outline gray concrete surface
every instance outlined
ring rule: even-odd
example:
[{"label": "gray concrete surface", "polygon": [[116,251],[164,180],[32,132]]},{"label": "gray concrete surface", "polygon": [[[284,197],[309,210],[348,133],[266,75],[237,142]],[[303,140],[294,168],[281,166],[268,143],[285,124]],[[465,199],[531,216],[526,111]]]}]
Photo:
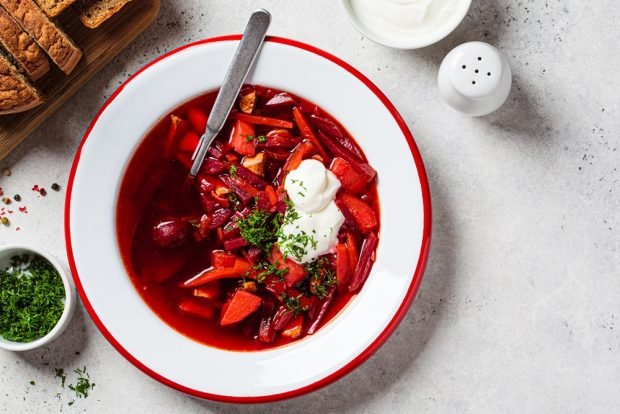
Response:
[{"label": "gray concrete surface", "polygon": [[[345,59],[371,78],[397,106],[412,129],[425,160],[433,192],[434,238],[428,270],[416,301],[398,331],[374,357],[343,380],[310,395],[276,404],[243,407],[199,401],[158,384],[126,362],[104,339],[81,307],[65,335],[44,349],[21,354],[0,352],[0,413],[80,412],[133,413],[294,413],[317,412],[359,413],[424,412],[453,413],[614,413],[620,411],[620,265],[619,131],[620,64],[617,43],[620,12],[614,0],[587,2],[575,0],[476,0],[463,24],[443,42],[419,51],[397,51],[378,46],[363,38],[350,26],[339,1],[288,1],[165,0],[157,22],[0,164],[12,168],[12,177],[0,177],[0,186],[10,195],[20,192],[30,213],[14,213],[10,228],[0,228],[0,242],[37,242],[64,258],[63,195],[49,190],[46,198],[37,198],[30,189],[34,183],[48,187],[55,181],[65,186],[72,158],[82,135],[98,108],[120,83],[151,59],[184,43],[206,37],[240,31],[253,7],[267,7],[275,15],[271,33],[309,42]],[[515,76],[513,93],[500,112],[475,120],[455,113],[440,101],[435,81],[439,62],[451,48],[467,40],[487,40],[508,54]],[[54,376],[54,368],[71,369],[85,365],[97,385],[89,398],[74,401]]]}]

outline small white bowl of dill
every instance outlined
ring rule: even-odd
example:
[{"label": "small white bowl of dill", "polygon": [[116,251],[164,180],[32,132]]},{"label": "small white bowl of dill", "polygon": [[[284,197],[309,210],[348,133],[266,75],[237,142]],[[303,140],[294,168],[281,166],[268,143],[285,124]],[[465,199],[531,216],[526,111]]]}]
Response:
[{"label": "small white bowl of dill", "polygon": [[76,301],[75,285],[65,270],[63,265],[45,250],[24,245],[14,245],[0,246],[0,348],[12,351],[26,351],[46,345],[61,334],[69,323],[74,312]]}]

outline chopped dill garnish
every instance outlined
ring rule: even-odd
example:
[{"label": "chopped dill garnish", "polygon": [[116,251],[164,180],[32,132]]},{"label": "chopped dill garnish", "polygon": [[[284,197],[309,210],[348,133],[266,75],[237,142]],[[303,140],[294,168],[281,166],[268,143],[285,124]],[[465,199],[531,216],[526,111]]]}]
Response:
[{"label": "chopped dill garnish", "polygon": [[64,310],[65,291],[63,282],[57,270],[44,257],[24,255],[11,257],[11,267],[0,272],[0,335],[6,340],[25,343],[31,342],[48,334],[58,322]]},{"label": "chopped dill garnish", "polygon": [[310,310],[303,306],[300,299],[305,295],[301,294],[294,296],[288,296],[284,293],[282,293],[281,298],[287,308],[296,316],[303,312]]},{"label": "chopped dill garnish", "polygon": [[329,292],[329,288],[336,285],[336,276],[334,271],[329,267],[329,260],[325,256],[321,256],[316,261],[306,264],[305,267],[310,276],[309,281],[309,289],[310,293],[322,299],[322,298],[326,297]]},{"label": "chopped dill garnish", "polygon": [[232,178],[236,178],[237,171],[237,167],[235,165],[231,165],[230,168],[229,173]]},{"label": "chopped dill garnish", "polygon": [[86,367],[80,369],[75,369],[74,371],[78,376],[76,384],[71,384],[67,387],[74,392],[78,398],[87,398],[89,394],[94,388],[95,384],[90,381],[90,376],[86,371]]},{"label": "chopped dill garnish", "polygon": [[61,380],[61,387],[64,388],[65,386],[66,379],[67,375],[65,374],[64,369],[60,368],[57,368],[55,369],[56,373],[56,377],[60,378]]},{"label": "chopped dill garnish", "polygon": [[314,249],[316,249],[318,243],[312,235],[308,235],[303,229],[301,232],[292,234],[285,234],[281,231],[280,233],[278,245],[284,257],[292,257],[301,262],[303,258],[307,253],[307,249],[310,245]]},{"label": "chopped dill garnish", "polygon": [[266,262],[262,262],[257,265],[252,267],[252,269],[258,272],[255,276],[257,283],[265,283],[265,278],[269,275],[273,275],[277,277],[281,280],[283,279],[285,274],[288,272],[288,268],[285,267],[280,269],[278,260],[273,264]]},{"label": "chopped dill garnish", "polygon": [[250,142],[254,140],[255,140],[259,143],[265,143],[266,141],[266,136],[264,135],[260,135],[256,137],[252,135],[247,135],[246,138],[246,142]]},{"label": "chopped dill garnish", "polygon": [[241,235],[248,244],[255,246],[266,252],[270,251],[273,245],[277,240],[278,235],[282,222],[282,214],[271,214],[267,212],[259,210],[255,210],[245,218],[237,220]]}]

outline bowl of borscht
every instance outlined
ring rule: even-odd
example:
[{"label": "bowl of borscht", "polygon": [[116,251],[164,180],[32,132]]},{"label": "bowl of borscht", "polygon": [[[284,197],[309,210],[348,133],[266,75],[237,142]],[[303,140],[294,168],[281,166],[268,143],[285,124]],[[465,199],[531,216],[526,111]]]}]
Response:
[{"label": "bowl of borscht", "polygon": [[283,38],[269,37],[222,130],[212,145],[196,178],[189,175],[193,154],[240,36],[228,36],[200,41],[170,52],[140,70],[113,94],[96,116],[85,135],[73,165],[67,194],[65,227],[69,261],[80,296],[101,332],[123,356],[149,375],[167,385],[194,396],[229,402],[264,402],[304,394],[336,380],[358,366],[382,345],[405,315],[421,282],[430,242],[430,197],[422,160],[405,122],[384,94],[361,73],[334,56],[306,44]]}]

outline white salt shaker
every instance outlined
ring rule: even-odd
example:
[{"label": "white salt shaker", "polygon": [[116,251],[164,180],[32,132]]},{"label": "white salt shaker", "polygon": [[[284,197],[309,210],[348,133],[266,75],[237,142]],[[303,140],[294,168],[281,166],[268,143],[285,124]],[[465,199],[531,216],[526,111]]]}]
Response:
[{"label": "white salt shaker", "polygon": [[512,81],[512,75],[508,60],[496,47],[484,42],[475,41],[462,44],[454,49],[446,56],[441,65],[438,76],[438,82],[441,95],[448,105],[456,110],[471,116],[479,116],[486,115],[498,109],[505,101],[510,93]]}]

